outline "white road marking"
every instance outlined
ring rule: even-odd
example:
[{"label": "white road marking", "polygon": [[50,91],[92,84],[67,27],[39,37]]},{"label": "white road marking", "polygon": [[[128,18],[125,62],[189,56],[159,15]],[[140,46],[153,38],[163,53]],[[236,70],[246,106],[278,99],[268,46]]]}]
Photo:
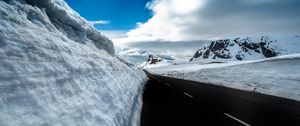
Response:
[{"label": "white road marking", "polygon": [[171,85],[167,83],[163,83],[166,84],[164,85],[171,86]]},{"label": "white road marking", "polygon": [[193,96],[185,92],[182,93],[189,97],[193,98]]},{"label": "white road marking", "polygon": [[227,113],[223,113],[224,115],[242,124],[246,126],[251,126],[251,125],[233,116]]}]

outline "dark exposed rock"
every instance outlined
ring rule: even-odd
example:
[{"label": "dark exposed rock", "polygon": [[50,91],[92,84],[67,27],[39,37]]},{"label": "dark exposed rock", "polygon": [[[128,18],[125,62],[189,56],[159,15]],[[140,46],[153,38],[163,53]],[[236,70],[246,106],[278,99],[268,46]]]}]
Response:
[{"label": "dark exposed rock", "polygon": [[261,48],[262,52],[263,55],[267,58],[273,57],[278,55],[279,54],[271,49],[265,48],[267,47],[262,46]]},{"label": "dark exposed rock", "polygon": [[194,54],[193,58],[196,58],[202,56],[202,52],[198,51]]},{"label": "dark exposed rock", "polygon": [[243,57],[242,56],[238,54],[239,55],[237,55],[234,57],[238,60],[243,60]]},{"label": "dark exposed rock", "polygon": [[156,64],[157,62],[161,62],[163,60],[157,57],[152,56],[154,55],[149,55],[148,60],[149,63],[152,64]]}]

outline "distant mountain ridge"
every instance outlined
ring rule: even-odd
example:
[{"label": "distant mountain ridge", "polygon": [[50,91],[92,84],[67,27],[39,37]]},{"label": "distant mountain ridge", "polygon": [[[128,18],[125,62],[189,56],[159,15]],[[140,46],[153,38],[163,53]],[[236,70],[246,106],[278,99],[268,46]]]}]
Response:
[{"label": "distant mountain ridge", "polygon": [[250,60],[267,58],[277,56],[286,51],[286,50],[281,48],[278,44],[277,40],[272,40],[267,36],[262,36],[258,41],[254,41],[249,37],[243,38],[227,39],[223,39],[215,41],[212,41],[210,45],[206,46],[201,47],[203,48],[198,49],[194,55],[190,60],[190,62],[193,61],[200,61],[200,60],[205,62],[220,61],[220,62],[230,60]]},{"label": "distant mountain ridge", "polygon": [[129,62],[134,63],[132,64],[138,65],[142,64],[146,62],[149,62],[149,56],[155,57],[160,59],[160,61],[173,61],[176,59],[173,57],[168,55],[156,54],[155,52],[151,52],[135,48],[122,48],[117,51],[118,55],[119,55],[123,58]]}]

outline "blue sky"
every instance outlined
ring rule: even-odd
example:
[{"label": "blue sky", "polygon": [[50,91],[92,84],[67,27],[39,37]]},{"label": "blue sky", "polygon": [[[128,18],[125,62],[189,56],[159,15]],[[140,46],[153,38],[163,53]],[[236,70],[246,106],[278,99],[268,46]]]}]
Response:
[{"label": "blue sky", "polygon": [[99,24],[95,25],[96,28],[100,30],[110,30],[115,31],[119,30],[123,31],[127,31],[131,29],[135,28],[137,22],[145,22],[151,17],[150,12],[145,6],[148,0],[65,0],[68,4],[70,6],[81,15],[81,16],[90,21],[94,21],[101,20],[110,21],[110,23],[105,25],[103,24]]},{"label": "blue sky", "polygon": [[106,20],[111,22],[109,24],[95,25],[96,28],[102,33],[117,43],[143,42],[156,41],[182,41],[205,40],[213,40],[222,38],[243,36],[282,35],[300,35],[300,15],[300,0],[65,0],[72,8],[89,21]]}]

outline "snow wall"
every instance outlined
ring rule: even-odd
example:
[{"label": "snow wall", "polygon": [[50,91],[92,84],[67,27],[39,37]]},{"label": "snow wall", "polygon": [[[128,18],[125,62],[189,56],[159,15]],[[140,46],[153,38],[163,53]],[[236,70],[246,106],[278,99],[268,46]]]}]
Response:
[{"label": "snow wall", "polygon": [[25,126],[29,125],[44,126],[96,126],[135,126],[139,125],[139,118],[142,105],[141,96],[144,84],[147,79],[144,73],[136,68],[127,65],[114,54],[113,44],[110,40],[94,29],[92,25],[69,7],[63,0],[0,0],[0,126],[16,126],[20,125]]}]

